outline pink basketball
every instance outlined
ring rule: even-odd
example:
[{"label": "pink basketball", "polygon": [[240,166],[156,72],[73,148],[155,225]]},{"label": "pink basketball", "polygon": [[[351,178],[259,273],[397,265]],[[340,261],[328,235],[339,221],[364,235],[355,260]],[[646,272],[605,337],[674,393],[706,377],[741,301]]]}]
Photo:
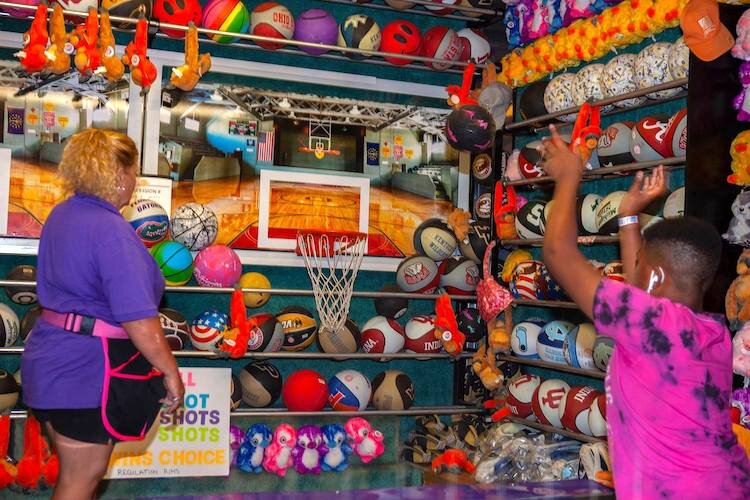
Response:
[{"label": "pink basketball", "polygon": [[199,252],[195,258],[194,263],[194,276],[200,285],[208,287],[232,287],[240,278],[242,271],[242,266],[239,258],[235,251],[225,245],[217,244],[212,244]]},{"label": "pink basketball", "polygon": [[[0,11],[1,10],[9,14],[13,17],[22,18],[29,17],[33,17],[35,13],[35,10],[31,10],[8,7],[0,7]],[[19,4],[26,5],[35,6],[39,4],[40,0],[13,0],[14,3]]]}]

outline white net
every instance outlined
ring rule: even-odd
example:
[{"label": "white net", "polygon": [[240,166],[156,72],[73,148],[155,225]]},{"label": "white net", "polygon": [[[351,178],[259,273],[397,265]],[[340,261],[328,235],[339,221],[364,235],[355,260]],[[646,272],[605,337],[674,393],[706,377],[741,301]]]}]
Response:
[{"label": "white net", "polygon": [[297,236],[298,247],[304,259],[311,282],[320,322],[320,328],[331,333],[338,333],[343,327],[348,315],[354,284],[367,244],[367,235],[362,233],[342,234],[324,234],[299,232]]}]

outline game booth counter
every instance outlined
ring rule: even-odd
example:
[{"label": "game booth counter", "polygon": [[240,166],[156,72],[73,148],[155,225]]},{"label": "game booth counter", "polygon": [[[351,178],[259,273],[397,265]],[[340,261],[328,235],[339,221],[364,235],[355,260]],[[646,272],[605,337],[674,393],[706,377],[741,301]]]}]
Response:
[{"label": "game booth counter", "polygon": [[[617,208],[635,173],[664,164],[668,170],[669,196],[640,215],[641,225],[686,214],[701,217],[726,234],[725,258],[705,308],[727,315],[741,345],[745,309],[734,267],[750,231],[743,212],[750,175],[746,168],[745,45],[745,7],[711,4],[736,42],[733,49],[707,62],[690,53],[691,38],[678,26],[687,2],[535,2],[518,4],[496,0],[390,1],[95,0],[73,1],[0,0],[0,277],[7,296],[0,305],[0,458],[1,497],[51,496],[57,459],[33,415],[23,406],[20,356],[41,310],[35,293],[37,242],[51,210],[64,196],[55,171],[68,138],[90,127],[126,132],[139,146],[141,171],[132,200],[121,212],[160,267],[167,287],[158,316],[187,388],[183,407],[174,415],[160,414],[144,440],[116,444],[101,491],[102,498],[241,498],[363,496],[382,498],[614,498],[604,382],[615,341],[597,332],[543,264],[540,248],[552,207],[552,181],[544,171],[538,148],[549,124],[555,124],[566,142],[585,141],[590,151],[577,208],[580,247],[608,279],[625,281],[617,243]],[[750,409],[737,379],[733,415],[742,438]]]}]

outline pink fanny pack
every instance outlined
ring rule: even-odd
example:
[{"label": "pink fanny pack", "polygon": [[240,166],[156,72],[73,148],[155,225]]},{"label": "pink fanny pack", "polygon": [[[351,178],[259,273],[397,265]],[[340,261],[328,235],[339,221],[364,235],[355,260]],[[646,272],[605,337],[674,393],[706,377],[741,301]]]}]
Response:
[{"label": "pink fanny pack", "polygon": [[100,319],[95,318],[74,313],[60,313],[43,308],[40,318],[51,325],[58,327],[70,332],[79,334],[112,339],[130,339],[127,333],[122,327],[112,325]]}]

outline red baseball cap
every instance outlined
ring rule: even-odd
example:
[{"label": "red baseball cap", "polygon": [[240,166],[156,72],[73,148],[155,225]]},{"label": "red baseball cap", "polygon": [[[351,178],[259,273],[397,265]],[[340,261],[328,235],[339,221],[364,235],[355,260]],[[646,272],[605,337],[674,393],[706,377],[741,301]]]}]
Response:
[{"label": "red baseball cap", "polygon": [[683,10],[680,18],[680,22],[686,45],[698,58],[704,61],[712,61],[730,50],[734,43],[734,39],[730,32],[720,21],[718,4],[716,0],[690,0]]}]

